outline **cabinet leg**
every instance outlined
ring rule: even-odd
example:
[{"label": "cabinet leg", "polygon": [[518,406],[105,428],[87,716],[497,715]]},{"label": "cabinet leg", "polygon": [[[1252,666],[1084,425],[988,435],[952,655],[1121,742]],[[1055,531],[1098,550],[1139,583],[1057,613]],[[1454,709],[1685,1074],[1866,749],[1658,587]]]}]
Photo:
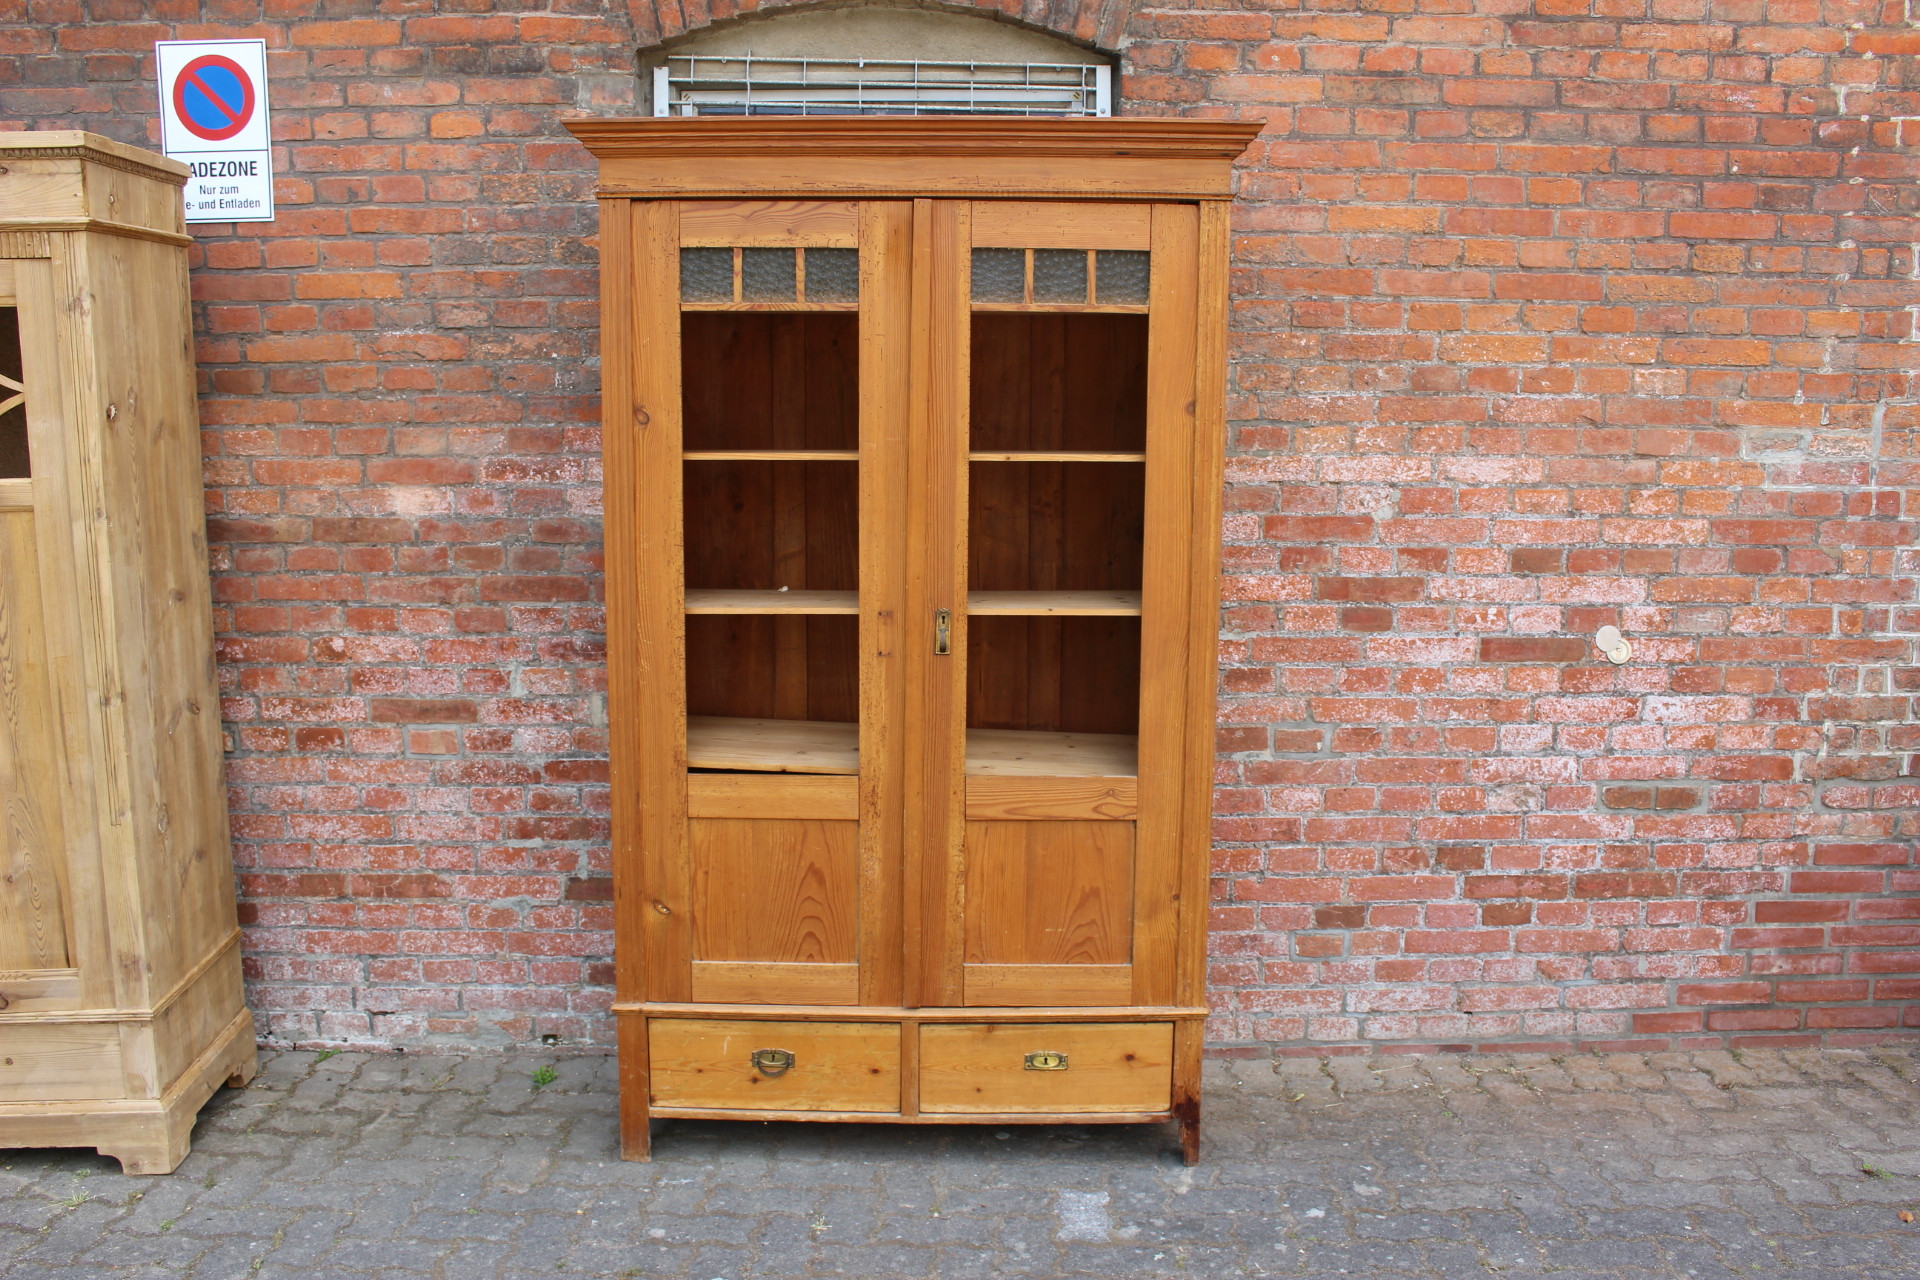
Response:
[{"label": "cabinet leg", "polygon": [[651,1121],[643,1112],[637,1117],[628,1117],[623,1106],[621,1129],[621,1159],[630,1162],[651,1162]]},{"label": "cabinet leg", "polygon": [[1204,1022],[1194,1019],[1175,1023],[1174,1043],[1173,1114],[1179,1124],[1182,1154],[1186,1165],[1192,1166],[1200,1162],[1201,1084],[1204,1043]]},{"label": "cabinet leg", "polygon": [[114,1140],[97,1145],[98,1154],[119,1160],[125,1176],[169,1175],[189,1155],[192,1130],[198,1109],[181,1108],[177,1114],[164,1114],[126,1123],[122,1131]]},{"label": "cabinet leg", "polygon": [[616,1025],[618,1044],[617,1070],[619,1102],[621,1159],[632,1162],[649,1162],[651,1158],[651,1138],[649,1049],[645,1019],[635,1013],[620,1013]]},{"label": "cabinet leg", "polygon": [[239,1089],[247,1087],[258,1071],[258,1056],[257,1045],[250,1036],[235,1045],[235,1052],[227,1064],[230,1069],[224,1083],[229,1087]]}]

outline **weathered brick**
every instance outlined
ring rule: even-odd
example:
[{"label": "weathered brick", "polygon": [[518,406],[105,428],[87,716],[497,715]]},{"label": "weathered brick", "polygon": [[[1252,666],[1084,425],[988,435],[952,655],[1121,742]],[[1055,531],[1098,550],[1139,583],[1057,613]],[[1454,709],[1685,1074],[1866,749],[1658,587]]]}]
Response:
[{"label": "weathered brick", "polygon": [[[1147,9],[1089,0],[1022,17],[1121,55],[1123,114],[1262,117],[1269,125],[1241,165],[1234,226],[1223,675],[1215,833],[1217,989],[1238,1004],[1237,1049],[1576,1034],[1522,1019],[1631,1009],[1603,1033],[1620,1041],[1881,1034],[1920,996],[1914,805],[1917,596],[1911,308],[1913,104],[1883,76],[1917,51],[1900,17],[1867,6],[1605,9],[1559,0],[1526,13]],[[721,10],[642,1],[590,14],[504,12],[426,0],[394,15],[268,11],[283,200],[279,222],[197,228],[192,263],[230,783],[250,957],[333,956],[353,971],[255,990],[275,1028],[372,1030],[353,993],[448,1015],[446,1036],[604,1024],[569,983],[610,981],[595,379],[597,309],[591,163],[558,126],[560,109],[632,111],[631,50],[710,24]],[[145,142],[148,116],[122,102],[154,40],[203,33],[153,7],[45,8],[0,41],[0,125],[85,128]],[[476,968],[507,945],[566,962],[538,977]],[[1589,645],[1601,624],[1628,631],[1636,656],[1613,669]]]}]

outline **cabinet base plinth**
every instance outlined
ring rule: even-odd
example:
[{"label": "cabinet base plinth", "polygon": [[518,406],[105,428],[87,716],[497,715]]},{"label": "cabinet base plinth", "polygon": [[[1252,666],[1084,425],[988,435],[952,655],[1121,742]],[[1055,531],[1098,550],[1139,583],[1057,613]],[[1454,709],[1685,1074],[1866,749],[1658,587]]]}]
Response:
[{"label": "cabinet base plinth", "polygon": [[[821,1122],[856,1124],[927,1125],[991,1127],[995,1126],[1086,1125],[1171,1125],[1178,1142],[1177,1149],[1185,1165],[1193,1166],[1199,1163],[1200,1123],[1197,1115],[1187,1119],[1173,1113],[1097,1113],[1063,1114],[1014,1113],[997,1115],[958,1114],[832,1113],[801,1111],[780,1112],[671,1107],[651,1107],[645,1113],[654,1120]],[[624,1161],[651,1162],[651,1133],[637,1153],[623,1142],[621,1157]],[[641,1121],[642,1132],[648,1132],[651,1126]]]},{"label": "cabinet base plinth", "polygon": [[257,1050],[252,1015],[243,1009],[159,1099],[0,1103],[0,1148],[59,1147],[94,1147],[99,1154],[118,1160],[127,1175],[170,1174],[189,1154],[192,1129],[202,1107],[222,1084],[243,1088],[257,1072]]},{"label": "cabinet base plinth", "polygon": [[992,1114],[972,1113],[923,1113],[916,1115],[893,1113],[755,1110],[656,1106],[648,1114],[659,1119],[813,1122],[864,1124],[955,1125],[989,1126],[1017,1125],[1162,1124],[1178,1119],[1170,1112],[1118,1113],[1114,1112],[1048,1113],[1028,1112]]}]

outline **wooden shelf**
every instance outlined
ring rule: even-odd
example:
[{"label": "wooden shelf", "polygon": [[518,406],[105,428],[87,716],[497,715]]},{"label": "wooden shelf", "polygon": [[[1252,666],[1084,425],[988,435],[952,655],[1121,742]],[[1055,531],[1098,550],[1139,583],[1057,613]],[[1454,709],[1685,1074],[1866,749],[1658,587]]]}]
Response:
[{"label": "wooden shelf", "polygon": [[1075,591],[985,591],[968,593],[968,612],[970,616],[1104,616],[1137,617],[1142,614],[1142,593],[1138,591]]},{"label": "wooden shelf", "polygon": [[728,450],[688,451],[683,454],[684,461],[858,461],[860,455],[857,450],[802,450]]},{"label": "wooden shelf", "polygon": [[31,509],[33,505],[33,480],[29,478],[0,478],[0,509]]},{"label": "wooden shelf", "polygon": [[1140,463],[1146,460],[1145,452],[1113,452],[1033,451],[1023,452],[1001,451],[973,451],[968,455],[971,462],[1122,462]]},{"label": "wooden shelf", "polygon": [[688,588],[685,593],[685,611],[690,614],[779,615],[857,615],[859,611],[857,591],[802,590],[706,589]]},{"label": "wooden shelf", "polygon": [[691,768],[822,774],[858,774],[858,725],[856,723],[712,717],[689,717],[687,723],[687,764]]},{"label": "wooden shelf", "polygon": [[971,776],[1137,776],[1137,737],[1130,735],[979,729],[967,729],[966,773]]}]

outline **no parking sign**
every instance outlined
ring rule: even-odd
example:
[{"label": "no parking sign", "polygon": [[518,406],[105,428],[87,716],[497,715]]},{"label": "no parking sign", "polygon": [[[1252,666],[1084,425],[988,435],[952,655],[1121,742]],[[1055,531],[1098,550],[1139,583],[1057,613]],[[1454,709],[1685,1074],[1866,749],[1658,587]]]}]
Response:
[{"label": "no parking sign", "polygon": [[260,40],[165,41],[156,44],[163,152],[190,165],[193,173],[184,190],[187,223],[272,221],[274,216],[265,42]]}]

